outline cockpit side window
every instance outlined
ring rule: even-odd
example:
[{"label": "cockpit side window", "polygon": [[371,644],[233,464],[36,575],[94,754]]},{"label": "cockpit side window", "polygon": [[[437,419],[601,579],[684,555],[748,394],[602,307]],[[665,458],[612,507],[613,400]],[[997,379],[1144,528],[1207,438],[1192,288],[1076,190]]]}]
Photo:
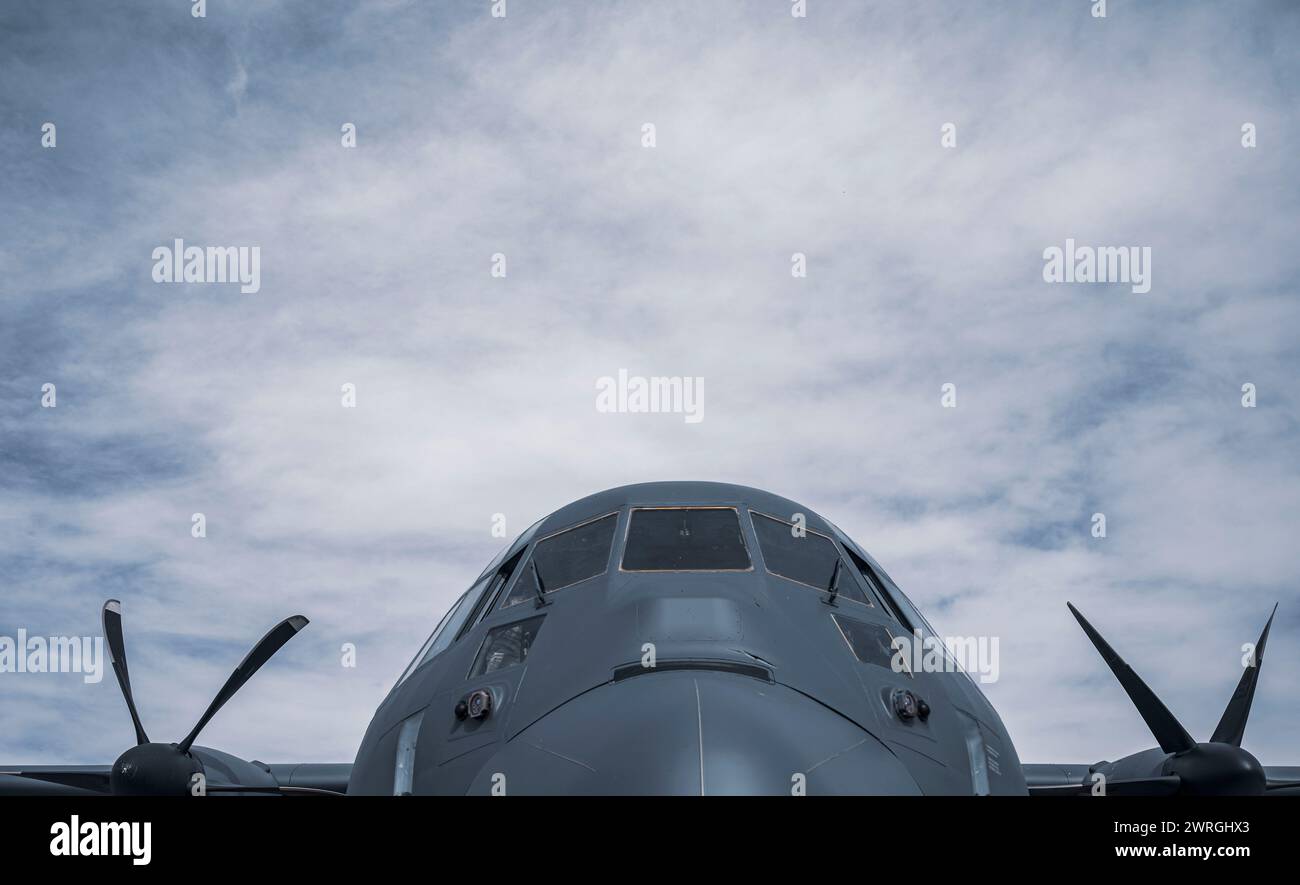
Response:
[{"label": "cockpit side window", "polygon": [[410,675],[446,649],[459,634],[461,626],[467,621],[476,610],[478,601],[490,585],[492,575],[486,575],[461,597],[447,613],[398,681],[396,685],[401,685]]},{"label": "cockpit side window", "polygon": [[530,561],[526,562],[500,608],[504,609],[536,597],[538,576],[545,592],[549,593],[601,575],[607,571],[611,547],[618,518],[618,513],[611,513],[543,538],[534,545]]},{"label": "cockpit side window", "polygon": [[877,594],[886,608],[899,624],[910,634],[913,630],[913,622],[906,616],[893,597],[885,588],[869,563],[855,553],[851,547],[845,546],[845,550],[859,573],[867,583]]},{"label": "cockpit side window", "polygon": [[870,606],[872,604],[853,576],[849,574],[832,539],[821,533],[751,510],[755,532],[767,571],[773,574],[819,590],[829,590],[837,575],[836,563],[840,563],[838,578],[839,593],[844,598]]},{"label": "cockpit side window", "polygon": [[526,549],[522,548],[495,569],[491,574],[486,591],[480,596],[472,616],[466,619],[460,630],[462,636],[474,627],[486,614],[500,597],[502,589],[508,584],[513,574],[522,560]]},{"label": "cockpit side window", "polygon": [[900,653],[894,646],[895,639],[892,633],[883,625],[832,615],[832,618],[850,649],[859,661],[888,669],[911,676],[911,672],[907,665],[906,656]]},{"label": "cockpit side window", "polygon": [[747,571],[753,568],[740,526],[738,511],[733,507],[683,507],[679,508],[635,508],[631,511],[627,536],[621,567],[625,571]]},{"label": "cockpit side window", "polygon": [[444,615],[442,619],[397,681],[396,685],[400,686],[418,667],[426,658],[431,648],[442,632],[447,622],[451,617],[465,602],[466,594],[461,597]]},{"label": "cockpit side window", "polygon": [[865,559],[853,553],[853,558],[862,570],[901,625],[910,633],[919,632],[924,635],[936,639],[946,662],[955,671],[965,673],[964,669],[955,657],[944,640],[877,561],[864,551]]},{"label": "cockpit side window", "polygon": [[486,635],[468,677],[475,678],[517,665],[525,662],[544,620],[544,616],[538,616],[495,627]]}]

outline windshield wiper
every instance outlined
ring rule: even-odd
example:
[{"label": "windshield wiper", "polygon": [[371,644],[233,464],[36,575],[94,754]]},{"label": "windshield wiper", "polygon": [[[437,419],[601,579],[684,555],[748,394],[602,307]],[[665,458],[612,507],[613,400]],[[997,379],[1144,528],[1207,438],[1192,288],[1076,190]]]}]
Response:
[{"label": "windshield wiper", "polygon": [[545,587],[536,559],[530,561],[531,568],[535,583],[535,591],[536,595],[535,608],[540,608],[549,604],[545,597]]},{"label": "windshield wiper", "polygon": [[836,599],[839,593],[839,586],[842,562],[837,556],[831,579],[829,588],[829,595],[824,601],[827,605],[836,606]]}]

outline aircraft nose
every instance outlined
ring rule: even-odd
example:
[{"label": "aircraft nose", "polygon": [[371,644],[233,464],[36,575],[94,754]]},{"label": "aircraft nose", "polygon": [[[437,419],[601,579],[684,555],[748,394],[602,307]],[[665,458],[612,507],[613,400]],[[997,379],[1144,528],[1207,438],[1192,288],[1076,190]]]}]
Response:
[{"label": "aircraft nose", "polygon": [[900,761],[868,732],[794,689],[745,676],[710,670],[673,670],[641,674],[607,684],[577,696],[514,736],[479,772],[468,792],[487,795],[495,784],[504,784],[507,794],[772,794],[917,794],[921,792]]}]

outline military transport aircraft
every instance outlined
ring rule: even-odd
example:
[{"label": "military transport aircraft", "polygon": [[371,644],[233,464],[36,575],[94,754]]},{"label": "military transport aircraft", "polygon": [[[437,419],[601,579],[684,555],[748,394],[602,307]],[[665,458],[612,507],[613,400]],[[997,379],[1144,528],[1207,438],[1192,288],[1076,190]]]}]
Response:
[{"label": "military transport aircraft", "polygon": [[261,764],[194,744],[203,727],[256,671],[308,622],[298,615],[276,625],[242,661],[190,733],[176,743],[150,741],[134,705],[125,652],[120,603],[111,599],[103,608],[104,635],[138,742],[110,766],[0,766],[0,795],[177,794],[896,794],[1039,795],[1300,794],[1300,767],[1264,767],[1241,746],[1272,616],[1210,741],[1198,743],[1075,607],[1068,607],[1142,715],[1159,746],[1109,763],[1023,766],[996,711],[967,674],[956,668],[894,667],[895,637],[937,634],[877,561],[832,523],[791,500],[749,487],[703,482],[663,482],[620,487],[583,498],[539,521],[500,553],[450,609],[377,710],[352,764]]}]

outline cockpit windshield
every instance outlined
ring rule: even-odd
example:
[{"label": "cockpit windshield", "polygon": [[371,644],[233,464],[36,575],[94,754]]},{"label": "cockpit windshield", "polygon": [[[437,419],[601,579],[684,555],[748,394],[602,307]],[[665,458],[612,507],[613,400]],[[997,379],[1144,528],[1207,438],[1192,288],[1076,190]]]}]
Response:
[{"label": "cockpit windshield", "polygon": [[631,511],[628,533],[621,568],[625,571],[745,571],[752,567],[741,529],[737,509],[730,507],[684,507],[680,508],[636,508]]},{"label": "cockpit windshield", "polygon": [[541,579],[544,592],[549,593],[605,573],[618,517],[615,513],[567,529],[538,541],[534,548],[531,560],[501,605],[506,608],[536,597],[539,592],[537,581]]}]

